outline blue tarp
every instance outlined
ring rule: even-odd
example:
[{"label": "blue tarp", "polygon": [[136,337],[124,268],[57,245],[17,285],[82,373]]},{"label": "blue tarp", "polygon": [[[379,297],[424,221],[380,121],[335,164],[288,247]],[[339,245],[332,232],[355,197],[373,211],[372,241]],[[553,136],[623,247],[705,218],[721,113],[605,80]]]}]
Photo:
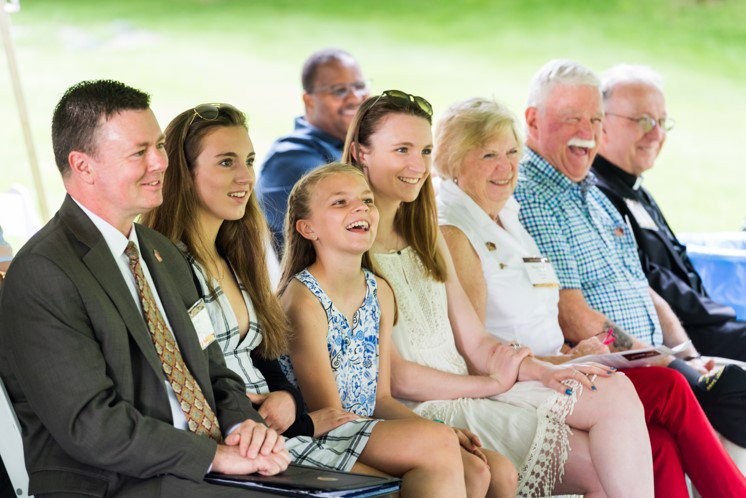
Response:
[{"label": "blue tarp", "polygon": [[712,299],[723,304],[733,307],[737,314],[739,320],[746,320],[746,232],[726,232],[724,233],[699,233],[683,234],[678,236],[679,240],[687,246],[687,252],[695,267],[702,278],[705,288]]}]

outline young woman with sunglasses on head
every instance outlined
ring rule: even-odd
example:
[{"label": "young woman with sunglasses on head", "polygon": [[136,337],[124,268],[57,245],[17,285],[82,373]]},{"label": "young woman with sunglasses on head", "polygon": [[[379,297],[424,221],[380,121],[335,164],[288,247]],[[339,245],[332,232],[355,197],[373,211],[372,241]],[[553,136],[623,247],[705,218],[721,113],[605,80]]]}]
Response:
[{"label": "young woman with sunglasses on head", "polygon": [[642,408],[628,379],[596,364],[578,364],[571,367],[555,366],[535,359],[529,349],[501,343],[485,332],[455,274],[451,257],[438,229],[435,199],[430,173],[433,144],[431,128],[432,109],[425,99],[394,90],[370,98],[361,106],[348,131],[343,160],[359,167],[369,180],[380,215],[378,233],[371,252],[384,277],[391,285],[397,300],[399,321],[393,329],[393,340],[399,353],[392,352],[392,390],[397,397],[409,399],[417,414],[474,430],[487,447],[509,456],[519,470],[519,494],[525,497],[556,493],[583,493],[587,496],[641,497],[653,495],[652,461]]},{"label": "young woman with sunglasses on head", "polygon": [[375,438],[375,421],[338,409],[330,408],[307,412],[299,391],[286,380],[276,359],[286,350],[289,330],[286,318],[270,285],[265,255],[269,234],[254,192],[254,152],[243,113],[228,104],[203,104],[178,115],[166,128],[166,149],[170,163],[164,177],[163,204],[143,216],[143,223],[161,232],[173,240],[186,254],[228,366],[244,379],[247,394],[269,426],[289,438],[285,445],[295,463],[372,474],[383,474],[360,458],[370,438]]},{"label": "young woman with sunglasses on head", "polygon": [[[453,431],[448,426],[419,417],[390,395],[390,372],[391,328],[395,320],[395,307],[390,287],[377,275],[367,252],[375,238],[378,216],[370,189],[362,173],[351,165],[333,163],[310,172],[297,183],[290,194],[285,229],[286,246],[280,292],[294,331],[289,356],[281,360],[288,375],[301,389],[310,408],[332,407],[382,419],[373,432],[380,440],[370,441],[363,455],[374,459],[374,466],[394,475],[403,475],[402,493],[407,495],[449,497],[464,494],[464,482],[467,496],[514,497],[517,474],[509,460],[493,452],[481,449],[478,439],[467,431]],[[459,441],[465,449],[459,450]]]}]

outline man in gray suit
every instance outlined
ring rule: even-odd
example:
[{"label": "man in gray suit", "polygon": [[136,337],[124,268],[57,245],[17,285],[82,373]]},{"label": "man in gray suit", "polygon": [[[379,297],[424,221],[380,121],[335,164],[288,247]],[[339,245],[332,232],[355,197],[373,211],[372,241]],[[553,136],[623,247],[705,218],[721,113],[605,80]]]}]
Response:
[{"label": "man in gray suit", "polygon": [[107,80],[82,82],[68,89],[54,111],[52,131],[55,158],[68,194],[56,216],[18,252],[0,295],[0,370],[22,427],[26,466],[30,475],[29,493],[41,496],[232,496],[246,491],[203,483],[205,472],[278,474],[290,460],[281,437],[266,427],[244,393],[242,381],[226,367],[217,343],[210,344],[210,326],[198,299],[188,264],[178,249],[160,234],[134,223],[136,216],[162,203],[162,178],[167,165],[163,134],[149,106],[149,96],[122,83]]}]

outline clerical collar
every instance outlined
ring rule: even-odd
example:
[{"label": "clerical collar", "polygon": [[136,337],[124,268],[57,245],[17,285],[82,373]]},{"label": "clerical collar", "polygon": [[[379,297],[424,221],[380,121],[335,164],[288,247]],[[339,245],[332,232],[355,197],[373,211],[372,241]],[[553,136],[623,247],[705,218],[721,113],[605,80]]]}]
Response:
[{"label": "clerical collar", "polygon": [[642,185],[643,177],[631,174],[623,170],[609,161],[598,153],[594,161],[593,167],[601,176],[614,177],[621,181],[630,188],[635,191],[639,190]]}]

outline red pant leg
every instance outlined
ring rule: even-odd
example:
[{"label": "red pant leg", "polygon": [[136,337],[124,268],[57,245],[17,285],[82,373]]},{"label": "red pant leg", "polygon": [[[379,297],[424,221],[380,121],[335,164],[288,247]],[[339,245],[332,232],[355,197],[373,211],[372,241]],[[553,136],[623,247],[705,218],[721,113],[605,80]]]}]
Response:
[{"label": "red pant leg", "polygon": [[678,445],[672,435],[666,428],[650,423],[648,427],[653,459],[654,474],[655,496],[659,498],[689,498],[689,491],[686,484],[684,471]]},{"label": "red pant leg", "polygon": [[[656,425],[666,429],[677,444],[681,461],[681,465],[703,498],[738,498],[746,496],[746,481],[724,449],[687,382],[681,374],[669,368],[657,367],[644,367],[624,370],[634,385],[645,409],[646,420],[649,426]],[[656,492],[658,478],[656,474]]]}]

